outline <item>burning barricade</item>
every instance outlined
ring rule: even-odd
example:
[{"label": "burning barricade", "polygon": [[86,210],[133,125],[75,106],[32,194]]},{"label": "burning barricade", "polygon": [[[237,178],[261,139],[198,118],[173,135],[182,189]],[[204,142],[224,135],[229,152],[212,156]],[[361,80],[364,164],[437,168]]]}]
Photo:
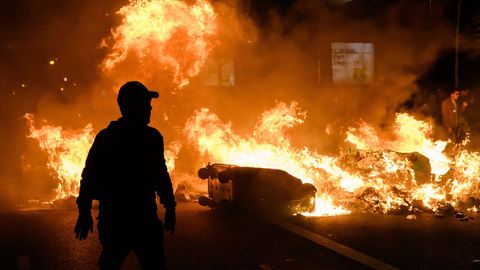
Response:
[{"label": "burning barricade", "polygon": [[[199,171],[200,178],[207,179],[208,197],[199,198],[200,203],[215,208],[220,208],[225,204],[253,212],[276,212],[284,214],[300,213],[312,216],[323,216],[355,213],[408,214],[420,211],[434,213],[438,216],[453,214],[457,211],[468,211],[477,212],[480,207],[480,153],[468,150],[462,146],[456,146],[450,151],[445,150],[448,142],[431,139],[431,125],[408,114],[397,114],[391,129],[392,136],[380,136],[377,130],[365,123],[348,130],[346,137],[350,151],[341,150],[337,156],[328,156],[307,148],[296,148],[290,139],[286,130],[302,123],[306,116],[295,103],[279,103],[272,109],[262,114],[252,135],[240,136],[233,131],[231,123],[223,123],[220,118],[207,109],[202,109],[186,121],[185,130],[187,141],[172,144],[165,153],[169,170],[174,170],[175,159],[182,144],[193,146],[200,154],[216,163],[207,166]],[[49,154],[48,166],[52,174],[58,181],[58,186],[55,190],[55,198],[59,200],[78,193],[79,177],[90,142],[92,131],[88,126],[80,132],[69,132],[53,126],[34,127],[33,118],[29,117],[30,137],[38,140],[41,148]],[[177,196],[185,201],[194,200],[201,194],[192,185],[178,182]]]},{"label": "burning barricade", "polygon": [[451,151],[444,150],[449,142],[432,139],[432,125],[405,113],[397,115],[389,130],[391,136],[383,136],[373,127],[363,122],[356,127],[349,128],[345,139],[351,145],[348,151],[343,150],[335,157],[323,155],[307,148],[295,148],[289,139],[286,130],[302,122],[305,117],[293,102],[290,106],[280,102],[276,107],[262,114],[252,135],[248,136],[240,136],[234,133],[230,123],[225,124],[214,114],[206,110],[199,111],[187,123],[188,136],[201,152],[217,162],[262,168],[280,168],[307,183],[313,184],[317,188],[314,213],[303,213],[316,216],[336,215],[356,213],[407,214],[420,211],[433,213],[440,212],[447,214],[470,209],[478,209],[479,206],[473,198],[480,198],[479,188],[480,178],[479,153],[466,150],[460,145]]},{"label": "burning barricade", "polygon": [[204,206],[208,206],[214,209],[232,208],[244,212],[258,214],[291,215],[304,212],[312,212],[315,207],[316,188],[312,184],[304,183],[299,179],[282,170],[264,168],[246,167],[224,164],[211,164],[199,170],[198,174],[201,179],[207,180],[208,184],[208,197],[204,196],[199,198],[199,203]]}]

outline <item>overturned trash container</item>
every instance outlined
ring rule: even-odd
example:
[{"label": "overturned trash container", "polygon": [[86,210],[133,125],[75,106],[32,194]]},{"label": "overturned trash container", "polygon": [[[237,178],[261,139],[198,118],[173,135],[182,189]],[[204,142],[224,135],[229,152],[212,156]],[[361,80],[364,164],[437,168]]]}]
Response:
[{"label": "overturned trash container", "polygon": [[199,177],[208,181],[208,197],[204,196],[199,198],[199,205],[208,206],[213,209],[237,211],[252,214],[290,216],[298,213],[307,212],[313,212],[315,207],[316,188],[311,184],[306,183],[282,170],[276,169],[249,167],[245,167],[227,164],[210,164],[198,171]]}]

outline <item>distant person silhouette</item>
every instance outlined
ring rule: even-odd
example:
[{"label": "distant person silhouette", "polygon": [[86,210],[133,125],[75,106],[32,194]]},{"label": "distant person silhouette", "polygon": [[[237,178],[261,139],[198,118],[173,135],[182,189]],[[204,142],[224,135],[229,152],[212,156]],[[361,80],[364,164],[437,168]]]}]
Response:
[{"label": "distant person silhouette", "polygon": [[[164,230],[173,234],[175,230],[175,211],[176,203],[174,198],[171,180],[165,163],[163,138],[159,131],[149,126],[151,113],[151,99],[159,96],[158,92],[150,91],[141,83],[136,81],[126,82],[120,89],[117,99],[122,116],[117,120],[112,122],[104,129],[98,133],[88,154],[82,176],[80,191],[77,201],[79,214],[74,231],[78,240],[85,240],[89,232],[93,232],[93,220],[91,215],[92,199],[99,200],[98,233],[102,248],[99,260],[100,269],[119,269],[130,251],[134,251],[143,269],[167,269],[164,252],[163,237]],[[160,201],[165,208],[164,227],[157,214],[156,194],[160,197]]]},{"label": "distant person silhouette", "polygon": [[442,101],[441,107],[442,117],[442,123],[445,130],[447,134],[448,139],[449,139],[454,143],[458,143],[459,133],[460,132],[459,125],[460,108],[458,108],[458,100],[460,96],[460,90],[455,89],[450,92],[449,97]]}]

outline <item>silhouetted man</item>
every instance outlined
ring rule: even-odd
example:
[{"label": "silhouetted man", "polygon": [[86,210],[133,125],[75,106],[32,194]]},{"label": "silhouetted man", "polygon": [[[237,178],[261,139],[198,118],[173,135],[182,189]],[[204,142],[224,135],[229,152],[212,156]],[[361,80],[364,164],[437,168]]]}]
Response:
[{"label": "silhouetted man", "polygon": [[[171,181],[165,162],[163,137],[155,128],[149,127],[151,111],[151,99],[159,96],[158,92],[150,91],[140,82],[132,81],[125,84],[120,88],[117,99],[122,117],[110,123],[108,127],[98,133],[89,152],[82,175],[80,191],[77,201],[79,214],[75,228],[76,237],[80,240],[86,239],[89,232],[93,232],[93,220],[91,214],[92,199],[99,200],[98,229],[99,238],[102,246],[102,251],[99,260],[100,269],[119,269],[127,255],[133,250],[136,254],[143,269],[166,269],[163,241],[163,233],[164,229],[173,233],[175,229],[175,203]],[[156,194],[160,197],[160,201],[165,208],[165,227],[157,216]]]},{"label": "silhouetted man", "polygon": [[441,105],[442,119],[442,123],[447,133],[448,138],[452,140],[456,144],[458,136],[457,131],[458,133],[459,115],[459,110],[458,106],[457,101],[460,95],[459,90],[453,90],[448,98],[444,100]]}]

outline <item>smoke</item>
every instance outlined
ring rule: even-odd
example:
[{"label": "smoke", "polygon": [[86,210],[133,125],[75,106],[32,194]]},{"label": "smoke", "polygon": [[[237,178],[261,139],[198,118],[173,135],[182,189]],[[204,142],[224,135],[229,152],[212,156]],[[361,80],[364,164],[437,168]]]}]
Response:
[{"label": "smoke", "polygon": [[[308,114],[305,124],[293,131],[295,137],[300,144],[326,150],[330,148],[336,149],[343,141],[343,134],[346,128],[361,119],[379,127],[384,127],[393,121],[394,112],[417,90],[416,80],[431,64],[436,58],[439,51],[446,46],[444,38],[430,35],[428,30],[435,27],[426,18],[428,12],[424,4],[413,1],[396,1],[396,4],[366,4],[361,1],[355,1],[341,9],[336,9],[321,1],[297,1],[290,4],[279,4],[269,9],[262,6],[255,9],[254,4],[243,6],[254,17],[256,39],[252,41],[239,39],[219,44],[224,51],[230,51],[234,55],[238,82],[236,86],[221,93],[213,92],[212,97],[217,96],[222,102],[209,108],[225,119],[231,120],[240,133],[249,131],[263,111],[274,106],[276,100],[287,102],[295,100]],[[361,85],[334,84],[331,79],[331,46],[332,42],[359,42],[374,44],[375,68],[375,79],[373,83]],[[330,137],[324,130],[329,129]]]},{"label": "smoke", "polygon": [[[0,65],[0,71],[6,76],[1,78],[3,107],[0,126],[12,132],[0,134],[0,143],[6,154],[0,159],[1,181],[8,184],[9,201],[46,197],[55,183],[42,164],[46,159],[32,140],[26,138],[25,120],[21,117],[27,112],[35,113],[36,119],[46,119],[49,123],[75,129],[82,128],[90,122],[97,131],[119,116],[115,100],[117,89],[127,80],[143,81],[149,88],[160,91],[160,98],[153,102],[152,124],[162,132],[167,143],[178,140],[182,143],[176,167],[179,171],[190,173],[207,161],[201,159],[192,146],[187,145],[183,129],[186,121],[197,109],[208,108],[223,120],[232,122],[236,133],[251,134],[262,112],[272,107],[279,101],[288,103],[295,101],[307,114],[304,124],[291,130],[296,145],[331,151],[343,143],[342,132],[361,118],[377,126],[388,125],[395,111],[417,90],[416,79],[435,59],[439,50],[445,47],[444,40],[426,34],[430,26],[425,19],[425,7],[417,1],[399,1],[395,4],[383,4],[368,13],[352,4],[337,9],[322,1],[292,0],[288,4],[262,3],[255,1],[217,1],[213,3],[218,19],[218,32],[213,41],[215,45],[206,64],[187,86],[179,90],[173,80],[173,74],[153,60],[129,59],[106,74],[100,67],[112,48],[100,45],[121,22],[118,11],[128,1],[55,1],[36,3],[25,1],[2,1],[3,16],[1,16],[2,55],[7,60]],[[366,42],[374,44],[375,64],[375,79],[373,83],[362,85],[337,85],[331,82],[331,42]],[[224,71],[235,70],[234,78],[224,78]]]}]

